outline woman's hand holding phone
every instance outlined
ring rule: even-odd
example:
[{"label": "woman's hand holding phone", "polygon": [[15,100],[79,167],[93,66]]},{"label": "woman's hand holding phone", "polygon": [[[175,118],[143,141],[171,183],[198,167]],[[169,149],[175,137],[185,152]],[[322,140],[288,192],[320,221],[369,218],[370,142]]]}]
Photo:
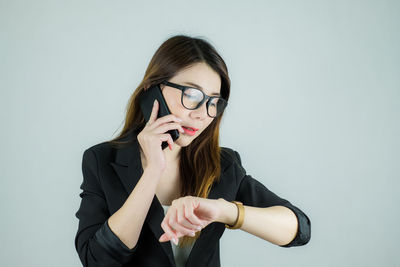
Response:
[{"label": "woman's hand holding phone", "polygon": [[150,167],[160,169],[158,170],[164,171],[166,167],[165,157],[161,146],[162,142],[166,141],[172,148],[174,144],[173,140],[170,134],[165,132],[174,129],[176,129],[182,133],[185,132],[180,124],[183,121],[175,115],[171,114],[158,118],[157,117],[159,107],[159,103],[156,99],[154,102],[152,111],[149,120],[146,124],[143,130],[139,133],[137,137],[140,145],[145,157],[147,165],[146,167]]}]

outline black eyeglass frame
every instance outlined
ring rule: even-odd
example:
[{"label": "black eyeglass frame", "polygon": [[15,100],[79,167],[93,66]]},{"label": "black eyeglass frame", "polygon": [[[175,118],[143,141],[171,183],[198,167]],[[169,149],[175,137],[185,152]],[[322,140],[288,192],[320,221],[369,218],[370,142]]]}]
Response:
[{"label": "black eyeglass frame", "polygon": [[[181,96],[181,103],[185,108],[190,110],[194,110],[198,108],[206,101],[207,109],[207,115],[210,117],[215,118],[222,114],[228,104],[228,101],[221,97],[217,96],[210,96],[206,95],[203,91],[198,88],[187,86],[185,86],[166,81],[163,81],[159,84],[162,84],[178,89],[182,91]],[[183,103],[183,96],[186,89],[195,89],[199,91],[203,94],[203,99],[198,104],[195,108],[187,108]],[[212,103],[208,100],[211,100],[215,98],[221,99],[224,106],[222,111],[214,117],[209,114],[209,105]]]}]

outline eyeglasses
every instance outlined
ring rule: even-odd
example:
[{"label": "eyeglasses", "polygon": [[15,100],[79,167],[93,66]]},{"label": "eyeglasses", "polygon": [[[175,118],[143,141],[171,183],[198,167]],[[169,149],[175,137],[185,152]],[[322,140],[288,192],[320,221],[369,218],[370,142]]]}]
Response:
[{"label": "eyeglasses", "polygon": [[207,115],[213,118],[220,116],[219,115],[223,112],[226,107],[228,103],[225,99],[215,96],[207,96],[204,92],[197,88],[180,85],[166,81],[164,81],[160,83],[180,90],[181,90],[181,103],[186,109],[193,110],[197,109],[199,107],[206,101],[207,107]]}]

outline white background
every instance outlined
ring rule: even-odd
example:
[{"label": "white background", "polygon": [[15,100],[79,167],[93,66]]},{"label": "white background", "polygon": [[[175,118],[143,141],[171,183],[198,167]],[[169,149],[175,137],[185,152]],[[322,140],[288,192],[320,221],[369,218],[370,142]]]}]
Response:
[{"label": "white background", "polygon": [[312,237],[310,243],[303,247],[282,248],[242,231],[226,231],[221,240],[221,266],[399,266],[398,249],[400,215],[399,209],[400,65],[400,5],[398,1],[68,1],[13,1],[0,1],[0,182],[1,219],[0,224],[0,266],[81,266],[73,244],[79,220],[74,216],[80,204],[81,164],[83,151],[90,146],[114,138],[121,129],[128,99],[141,80],[152,55],[162,42],[176,34],[204,37],[215,46],[227,63],[232,83],[230,101],[221,127],[221,144],[239,151],[246,171],[276,193],[304,211],[312,221]]}]

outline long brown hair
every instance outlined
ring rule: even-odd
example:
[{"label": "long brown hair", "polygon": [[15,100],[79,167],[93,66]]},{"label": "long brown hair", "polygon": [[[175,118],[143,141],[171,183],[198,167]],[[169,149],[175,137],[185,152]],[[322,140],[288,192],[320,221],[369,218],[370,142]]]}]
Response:
[{"label": "long brown hair", "polygon": [[[181,35],[177,35],[166,40],[157,50],[153,56],[148,66],[143,79],[130,98],[127,107],[125,122],[123,129],[120,134],[109,142],[112,144],[119,146],[129,143],[120,141],[133,131],[140,132],[144,127],[146,123],[140,108],[139,99],[140,94],[151,86],[160,82],[171,78],[181,70],[190,66],[196,63],[205,63],[220,75],[221,81],[221,88],[220,93],[222,98],[228,100],[230,92],[230,81],[226,64],[222,58],[211,44],[203,39]],[[207,198],[213,183],[219,180],[221,168],[220,163],[219,128],[223,113],[214,119],[210,125],[196,138],[187,146],[181,148],[179,174],[182,180],[182,184],[180,196],[185,196],[189,195],[198,197]],[[182,247],[192,243],[200,236],[198,231],[194,237],[185,236],[180,239],[179,246]]]}]

